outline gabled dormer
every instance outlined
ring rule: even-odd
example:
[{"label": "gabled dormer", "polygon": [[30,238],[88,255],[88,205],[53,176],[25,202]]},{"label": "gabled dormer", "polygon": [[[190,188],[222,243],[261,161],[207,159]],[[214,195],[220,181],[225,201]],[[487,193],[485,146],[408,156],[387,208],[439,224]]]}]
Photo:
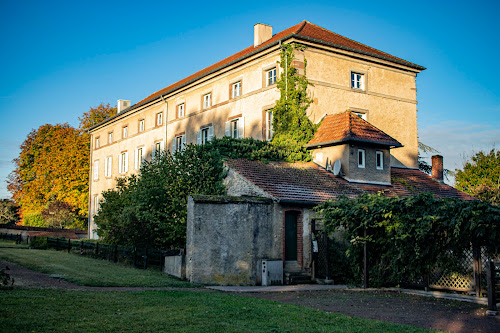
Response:
[{"label": "gabled dormer", "polygon": [[337,174],[350,182],[391,185],[390,149],[402,147],[401,143],[351,111],[347,111],[339,114],[325,116],[314,137],[305,147],[312,150],[313,162]]}]

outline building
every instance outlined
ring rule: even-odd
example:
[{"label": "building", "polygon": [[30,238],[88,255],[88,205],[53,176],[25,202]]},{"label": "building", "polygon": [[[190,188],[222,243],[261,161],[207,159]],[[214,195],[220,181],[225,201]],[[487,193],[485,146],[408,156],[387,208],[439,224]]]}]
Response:
[{"label": "building", "polygon": [[[417,136],[417,124],[416,77],[423,67],[339,35],[309,22],[304,21],[274,35],[271,26],[260,24],[254,25],[254,41],[253,45],[149,96],[133,105],[128,100],[119,100],[117,115],[91,128],[91,154],[89,226],[90,239],[96,237],[92,216],[97,211],[102,191],[115,187],[115,178],[137,172],[143,159],[149,158],[159,150],[177,150],[190,143],[202,143],[216,136],[249,137],[266,140],[272,137],[272,115],[269,111],[280,97],[276,82],[282,72],[278,64],[281,44],[296,42],[306,46],[305,50],[296,52],[293,64],[302,74],[307,60],[307,78],[313,85],[308,89],[313,102],[308,110],[308,115],[315,124],[328,115],[335,115],[349,110],[396,140],[398,148],[390,152],[391,144],[380,150],[387,176],[390,166],[406,168],[417,168],[418,145]],[[315,145],[315,162],[328,167],[326,155],[343,156],[333,144],[320,151]],[[387,179],[382,182],[378,179],[368,181],[376,185],[387,183]],[[362,180],[353,172],[351,180]]]}]

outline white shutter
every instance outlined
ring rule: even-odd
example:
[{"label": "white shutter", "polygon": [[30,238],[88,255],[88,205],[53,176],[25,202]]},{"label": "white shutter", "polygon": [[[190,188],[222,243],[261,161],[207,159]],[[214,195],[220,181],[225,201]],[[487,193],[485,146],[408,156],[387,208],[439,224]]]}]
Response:
[{"label": "white shutter", "polygon": [[111,156],[107,158],[108,166],[108,170],[107,177],[111,177],[112,175],[112,158]]},{"label": "white shutter", "polygon": [[122,167],[123,163],[123,154],[119,154],[119,172],[120,174],[123,173]]},{"label": "white shutter", "polygon": [[197,144],[200,145],[202,144],[202,130],[198,130],[200,131],[197,131]]},{"label": "white shutter", "polygon": [[124,169],[124,173],[128,172],[128,152],[125,152],[124,155],[125,162],[124,167],[125,171]]},{"label": "white shutter", "polygon": [[172,153],[176,152],[177,149],[176,144],[176,138],[174,137],[172,144]]},{"label": "white shutter", "polygon": [[184,150],[185,149],[187,144],[186,145],[187,140],[186,139],[186,135],[184,135],[186,134],[182,135],[182,148],[180,149]]},{"label": "white shutter", "polygon": [[106,157],[105,162],[105,173],[104,171],[105,177],[109,177],[108,170],[108,161],[109,157]]},{"label": "white shutter", "polygon": [[225,136],[231,137],[231,122],[229,121],[227,122],[225,122]]},{"label": "white shutter", "polygon": [[160,150],[163,152],[165,149],[165,143],[162,139],[162,141],[160,141]]},{"label": "white shutter", "polygon": [[238,138],[244,138],[244,117],[240,117],[238,120]]},{"label": "white shutter", "polygon": [[94,180],[97,180],[98,179],[98,175],[99,161],[95,161],[94,164]]},{"label": "white shutter", "polygon": [[155,149],[155,145],[153,142],[152,147],[151,154],[152,160],[155,156],[155,152],[156,154]]},{"label": "white shutter", "polygon": [[135,149],[134,158],[134,166],[135,170],[138,170],[139,168],[140,163],[139,158],[139,148],[137,148]]},{"label": "white shutter", "polygon": [[211,141],[213,139],[214,135],[214,126],[210,126],[208,129],[208,136],[207,141]]}]

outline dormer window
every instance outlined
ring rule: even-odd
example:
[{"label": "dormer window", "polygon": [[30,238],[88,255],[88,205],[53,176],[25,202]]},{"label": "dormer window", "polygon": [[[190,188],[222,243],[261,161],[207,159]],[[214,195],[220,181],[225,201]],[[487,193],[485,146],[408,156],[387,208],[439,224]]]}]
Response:
[{"label": "dormer window", "polygon": [[376,169],[379,170],[383,170],[383,152],[379,151],[376,151]]},{"label": "dormer window", "polygon": [[358,168],[365,168],[365,150],[363,149],[358,149]]}]

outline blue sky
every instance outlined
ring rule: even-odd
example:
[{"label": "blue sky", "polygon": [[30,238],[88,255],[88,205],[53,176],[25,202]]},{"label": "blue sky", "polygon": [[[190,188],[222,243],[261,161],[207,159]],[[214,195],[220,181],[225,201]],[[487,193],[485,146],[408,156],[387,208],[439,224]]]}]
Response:
[{"label": "blue sky", "polygon": [[187,1],[171,3],[167,1],[35,1],[1,0],[0,5],[0,60],[3,65],[0,78],[0,198],[10,197],[4,182],[14,166],[11,162],[19,153],[19,146],[30,131],[46,123],[68,123],[78,127],[78,117],[101,102],[115,104],[117,99],[130,99],[134,103],[152,93],[252,44],[253,40],[253,25],[260,22],[272,25],[275,33],[306,20],[345,36],[428,68],[417,76],[419,137],[421,141],[436,148],[444,155],[445,167],[453,170],[462,166],[465,158],[480,150],[488,150],[500,144],[500,89],[495,68],[500,58],[500,24],[497,16],[500,11],[500,2],[496,1],[335,1],[316,2],[268,1],[239,2],[235,1],[214,3]]}]

